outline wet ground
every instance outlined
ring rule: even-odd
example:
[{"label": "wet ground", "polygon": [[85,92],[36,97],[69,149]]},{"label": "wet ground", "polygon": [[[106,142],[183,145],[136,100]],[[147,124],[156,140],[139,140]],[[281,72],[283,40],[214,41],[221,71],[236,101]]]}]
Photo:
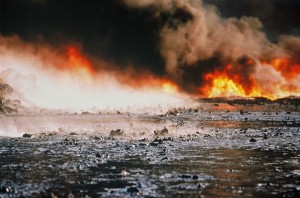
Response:
[{"label": "wet ground", "polygon": [[174,109],[160,114],[146,113],[112,113],[90,114],[86,112],[79,115],[3,115],[0,119],[1,136],[0,141],[0,197],[165,197],[300,197],[300,119],[299,106],[294,104],[277,105],[261,104],[230,104],[210,103],[187,109]]}]

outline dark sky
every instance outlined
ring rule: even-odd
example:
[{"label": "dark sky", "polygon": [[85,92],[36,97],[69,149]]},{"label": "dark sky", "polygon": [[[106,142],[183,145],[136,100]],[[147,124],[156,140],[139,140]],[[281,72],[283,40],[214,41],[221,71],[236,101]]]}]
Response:
[{"label": "dark sky", "polygon": [[[161,15],[161,18],[153,18],[153,10],[149,9],[133,9],[128,8],[119,0],[0,0],[0,29],[1,35],[7,36],[12,35],[18,35],[24,40],[33,42],[41,38],[45,41],[52,45],[68,44],[70,42],[77,42],[81,44],[86,52],[94,56],[100,57],[118,64],[123,65],[130,63],[138,67],[146,67],[159,75],[164,73],[164,62],[159,53],[158,45],[159,39],[159,30],[170,17],[182,17],[181,13],[177,16]],[[219,9],[220,15],[224,17],[258,16],[264,25],[264,30],[272,41],[276,41],[279,34],[289,34],[300,35],[300,0],[205,0],[205,2],[215,4]]]},{"label": "dark sky", "polygon": [[36,40],[42,37],[44,41],[48,42],[53,45],[74,42],[80,42],[86,52],[98,56],[114,61],[121,65],[131,63],[138,65],[145,66],[158,72],[162,72],[163,61],[160,57],[156,44],[158,40],[158,22],[154,21],[151,12],[128,9],[118,0],[103,0],[99,1],[89,0],[85,1],[73,0],[50,0],[46,1],[30,0],[1,0],[1,35],[19,35],[22,39],[32,41]]},{"label": "dark sky", "polygon": [[279,35],[283,34],[287,34],[300,35],[300,0],[206,0],[204,1],[216,5],[219,9],[222,17],[230,17],[232,16],[236,17],[247,16],[255,16],[260,19],[264,26],[264,30],[267,34],[270,40],[275,41]]}]

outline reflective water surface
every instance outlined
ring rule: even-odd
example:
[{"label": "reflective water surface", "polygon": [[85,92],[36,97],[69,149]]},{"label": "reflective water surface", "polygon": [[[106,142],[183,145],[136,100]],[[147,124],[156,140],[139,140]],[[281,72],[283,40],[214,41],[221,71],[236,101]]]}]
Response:
[{"label": "reflective water surface", "polygon": [[294,105],[257,105],[231,105],[211,104],[207,106],[203,105],[194,109],[173,109],[164,114],[139,113],[141,114],[119,113],[51,115],[5,115],[0,118],[0,197],[157,197],[300,197],[300,123],[299,102]]},{"label": "reflective water surface", "polygon": [[93,197],[127,197],[133,196],[152,197],[280,197],[296,197],[300,195],[300,151],[284,150],[264,150],[252,148],[215,148],[202,143],[209,140],[205,138],[196,138],[190,141],[184,141],[178,138],[157,139],[152,141],[142,140],[122,140],[114,138],[97,136],[82,136],[50,134],[34,138],[1,138],[0,142],[1,166],[0,173],[1,183],[0,196],[5,197],[47,197],[51,196],[65,197],[69,196],[82,197],[88,196]]}]

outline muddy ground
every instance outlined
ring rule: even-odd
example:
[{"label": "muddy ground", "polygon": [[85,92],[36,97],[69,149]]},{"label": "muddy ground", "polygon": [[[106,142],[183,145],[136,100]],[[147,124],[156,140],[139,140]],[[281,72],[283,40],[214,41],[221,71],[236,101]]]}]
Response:
[{"label": "muddy ground", "polygon": [[3,114],[0,118],[0,197],[166,197],[300,197],[300,118],[299,99],[289,101],[282,101],[275,103],[263,101],[244,101],[240,100],[227,102],[215,100],[201,100],[197,106],[189,108],[180,108],[152,113],[107,112],[53,115],[49,114]]}]

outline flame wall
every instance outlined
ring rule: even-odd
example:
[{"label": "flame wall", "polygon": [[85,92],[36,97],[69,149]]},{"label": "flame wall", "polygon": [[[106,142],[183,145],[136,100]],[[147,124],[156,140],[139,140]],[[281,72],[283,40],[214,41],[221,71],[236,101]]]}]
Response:
[{"label": "flame wall", "polygon": [[[138,103],[149,103],[155,100],[156,105],[166,101],[181,99],[185,97],[218,97],[222,96],[265,97],[272,99],[290,96],[300,96],[300,23],[300,15],[296,8],[300,6],[298,1],[285,1],[271,0],[267,2],[245,0],[237,1],[228,0],[220,1],[208,0],[204,1],[196,0],[110,0],[96,1],[66,0],[62,1],[54,0],[2,0],[1,5],[0,69],[1,77],[35,103],[46,107],[48,102],[53,106],[66,107],[72,100],[74,106],[81,107],[83,103],[92,106],[101,103],[107,106],[111,103],[123,106],[137,103],[138,98],[145,98]],[[136,94],[135,98],[122,101],[120,99],[128,98]]]}]

